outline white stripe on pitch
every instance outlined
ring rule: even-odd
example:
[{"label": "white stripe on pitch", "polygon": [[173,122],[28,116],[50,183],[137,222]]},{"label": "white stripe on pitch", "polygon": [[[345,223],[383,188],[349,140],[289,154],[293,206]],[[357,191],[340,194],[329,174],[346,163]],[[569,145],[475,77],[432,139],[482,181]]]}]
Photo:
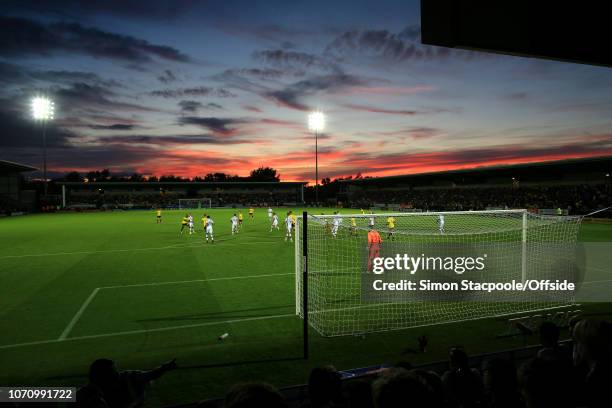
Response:
[{"label": "white stripe on pitch", "polygon": [[159,332],[183,329],[202,327],[225,324],[229,324],[253,321],[290,317],[295,317],[294,313],[285,314],[264,316],[260,316],[248,318],[235,319],[222,321],[201,323],[196,324],[157,328],[127,331],[74,337],[70,337],[63,339],[46,340],[6,345],[0,345],[0,349],[8,349],[36,345],[58,343],[72,341],[85,340],[110,337],[148,333]]}]

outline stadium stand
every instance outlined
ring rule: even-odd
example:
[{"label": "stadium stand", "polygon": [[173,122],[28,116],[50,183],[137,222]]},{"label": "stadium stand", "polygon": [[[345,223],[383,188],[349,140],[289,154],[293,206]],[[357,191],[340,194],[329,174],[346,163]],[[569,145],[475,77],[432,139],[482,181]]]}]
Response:
[{"label": "stadium stand", "polygon": [[516,208],[526,208],[540,211],[562,209],[564,214],[585,214],[599,209],[609,203],[612,195],[612,157],[577,159],[552,162],[493,167],[399,176],[341,180],[338,196],[338,200],[349,203],[353,208],[368,208],[375,207],[414,211],[473,210]]},{"label": "stadium stand", "polygon": [[0,160],[0,215],[9,215],[16,212],[29,211],[33,209],[35,205],[36,195],[33,191],[23,190],[23,180],[22,173],[38,170],[35,168],[24,164],[20,164],[4,160]]},{"label": "stadium stand", "polygon": [[150,208],[158,206],[165,208],[173,208],[177,206],[179,199],[189,199],[206,198],[210,199],[213,207],[229,207],[243,205],[271,205],[275,206],[288,205],[295,205],[304,201],[304,182],[88,182],[57,182],[62,188],[62,202],[64,208]]}]

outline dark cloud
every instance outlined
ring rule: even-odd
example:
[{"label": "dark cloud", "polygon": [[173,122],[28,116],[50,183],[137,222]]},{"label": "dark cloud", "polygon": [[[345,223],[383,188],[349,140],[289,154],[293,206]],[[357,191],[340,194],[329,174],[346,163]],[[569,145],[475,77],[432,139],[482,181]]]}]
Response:
[{"label": "dark cloud", "polygon": [[302,70],[285,70],[270,68],[243,68],[241,69],[230,69],[225,71],[222,75],[222,77],[228,77],[237,76],[250,77],[256,79],[264,80],[277,79],[287,76],[302,76],[306,73]]},{"label": "dark cloud", "polygon": [[201,107],[202,109],[203,105],[201,102],[189,100],[183,100],[178,103],[179,106],[182,112],[187,112],[192,113],[197,112]]},{"label": "dark cloud", "polygon": [[166,68],[161,75],[159,75],[157,79],[161,82],[166,84],[169,83],[176,81],[177,79],[175,75],[171,70],[167,69]]},{"label": "dark cloud", "polygon": [[222,110],[223,108],[222,106],[216,103],[211,102],[206,104],[197,101],[189,100],[183,100],[178,103],[182,113],[194,113],[200,110]]},{"label": "dark cloud", "polygon": [[30,71],[29,76],[35,79],[56,83],[70,84],[79,82],[83,83],[94,84],[106,87],[118,87],[122,85],[116,80],[105,80],[95,73],[79,71],[59,70],[50,70],[48,71]]},{"label": "dark cloud", "polygon": [[65,84],[84,83],[107,87],[120,87],[121,85],[117,80],[107,80],[102,78],[96,73],[80,71],[60,70],[31,70],[25,67],[7,62],[0,61],[0,82],[9,85],[20,85],[27,84],[34,85],[34,81],[43,81],[55,84]]},{"label": "dark cloud", "polygon": [[269,50],[257,51],[252,54],[253,58],[262,62],[279,68],[296,70],[307,68],[314,68],[331,71],[338,71],[338,66],[327,58],[323,58],[316,55],[302,52],[293,51],[289,51],[281,49]]},{"label": "dark cloud", "polygon": [[156,90],[149,92],[149,95],[157,97],[168,98],[193,97],[217,97],[221,98],[236,97],[236,95],[229,91],[223,88],[215,88],[200,86],[201,87],[186,88],[170,89]]},{"label": "dark cloud", "polygon": [[367,84],[366,80],[352,75],[344,74],[335,74],[333,75],[328,75],[313,77],[309,79],[297,82],[286,87],[284,89],[264,92],[262,96],[272,100],[279,105],[298,110],[306,111],[311,109],[302,100],[303,98],[314,94],[323,91],[334,93],[347,87],[356,86],[362,86]]},{"label": "dark cloud", "polygon": [[6,62],[0,61],[0,84],[4,84],[11,85],[21,84],[30,80],[29,76],[25,72],[22,68],[16,65]]},{"label": "dark cloud", "polygon": [[64,111],[73,110],[83,110],[84,108],[109,109],[113,110],[148,111],[157,111],[155,109],[140,105],[123,102],[116,100],[117,94],[105,87],[83,83],[74,83],[71,87],[58,89],[53,92],[54,98],[57,100],[56,105],[61,106]]},{"label": "dark cloud", "polygon": [[409,135],[413,137],[415,139],[425,139],[430,138],[440,133],[440,130],[435,128],[427,127],[415,127],[408,130]]},{"label": "dark cloud", "polygon": [[216,135],[227,136],[233,136],[237,131],[236,126],[248,122],[243,119],[208,117],[201,117],[187,116],[179,118],[179,124],[184,125],[196,125],[206,129],[212,132]]},{"label": "dark cloud", "polygon": [[388,114],[409,116],[418,115],[423,115],[441,113],[457,113],[461,111],[457,109],[437,108],[430,108],[424,107],[420,110],[410,109],[393,109],[370,106],[365,105],[351,104],[345,104],[344,106],[349,109],[353,110],[369,112],[374,113],[381,113]]},{"label": "dark cloud", "polygon": [[214,110],[217,109],[221,110],[224,109],[222,105],[216,103],[211,102],[209,103],[205,104],[203,108],[206,109]]},{"label": "dark cloud", "polygon": [[364,111],[374,113],[380,113],[400,115],[405,115],[409,116],[421,114],[422,112],[415,110],[404,110],[390,109],[360,105],[350,104],[346,104],[345,107],[352,110]]},{"label": "dark cloud", "polygon": [[224,109],[222,105],[212,102],[204,104],[200,102],[196,101],[189,100],[179,101],[178,105],[183,113],[194,113],[200,110],[222,110]]},{"label": "dark cloud", "polygon": [[[42,146],[42,129],[41,124],[30,119],[22,116],[20,112],[2,109],[0,112],[1,135],[0,140],[0,151],[11,148],[35,148],[37,153]],[[74,134],[58,126],[51,122],[46,125],[46,142],[48,147],[65,147],[70,146]]]},{"label": "dark cloud", "polygon": [[33,55],[50,55],[59,53],[88,55],[94,57],[121,60],[133,63],[142,63],[151,62],[154,58],[178,62],[189,62],[190,58],[173,47],[162,45],[152,44],[145,40],[129,36],[113,33],[95,28],[85,27],[78,23],[71,23],[61,22],[48,24],[29,19],[0,16],[0,24],[3,28],[3,34],[0,38],[0,55],[7,57],[15,57]]},{"label": "dark cloud", "polygon": [[92,129],[99,130],[132,130],[136,128],[137,126],[130,124],[112,124],[110,125],[89,125],[88,127]]},{"label": "dark cloud", "polygon": [[193,135],[165,135],[161,136],[141,135],[111,136],[102,137],[98,139],[100,143],[109,144],[124,144],[128,145],[133,144],[143,144],[151,146],[187,145],[198,144],[237,144],[250,143],[246,141],[238,139],[218,138],[218,136],[207,134],[195,134]]},{"label": "dark cloud", "polygon": [[395,62],[410,60],[431,60],[445,58],[451,55],[468,59],[486,54],[470,51],[449,49],[449,48],[424,45],[420,42],[420,27],[412,25],[407,27],[399,33],[394,33],[387,30],[349,30],[339,35],[325,47],[324,55],[331,58],[342,59],[355,56],[363,56]]},{"label": "dark cloud", "polygon": [[102,14],[137,19],[164,20],[172,20],[189,12],[192,8],[193,0],[174,0],[170,2],[160,1],[149,1],[144,7],[141,0],[55,0],[51,1],[29,0],[3,0],[3,7],[6,11],[19,12],[26,11],[65,17],[71,17],[75,19],[86,17],[97,17]]}]

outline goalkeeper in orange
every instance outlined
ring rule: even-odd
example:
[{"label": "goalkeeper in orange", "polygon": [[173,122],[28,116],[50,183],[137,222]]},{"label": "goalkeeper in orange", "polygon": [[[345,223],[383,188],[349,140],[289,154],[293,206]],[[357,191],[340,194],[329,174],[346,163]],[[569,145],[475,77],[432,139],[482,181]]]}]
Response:
[{"label": "goalkeeper in orange", "polygon": [[368,259],[367,272],[370,272],[372,269],[372,264],[374,259],[380,256],[380,247],[383,241],[379,233],[372,225],[368,234]]}]

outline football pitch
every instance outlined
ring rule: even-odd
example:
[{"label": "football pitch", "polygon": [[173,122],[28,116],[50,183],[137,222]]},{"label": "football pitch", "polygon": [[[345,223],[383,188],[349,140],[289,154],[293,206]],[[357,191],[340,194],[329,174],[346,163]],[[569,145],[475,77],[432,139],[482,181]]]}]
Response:
[{"label": "football pitch", "polygon": [[[0,385],[80,385],[85,383],[89,364],[98,357],[113,358],[122,369],[150,368],[176,356],[180,368],[157,381],[149,394],[152,405],[174,404],[223,395],[230,385],[239,381],[260,380],[283,386],[305,382],[309,369],[318,364],[333,363],[340,369],[407,360],[417,363],[443,359],[449,346],[469,343],[469,353],[479,353],[524,345],[523,338],[496,338],[507,326],[500,318],[356,336],[324,338],[311,331],[311,360],[302,360],[302,322],[295,314],[294,244],[284,241],[283,219],[287,209],[279,209],[280,231],[271,231],[265,208],[257,208],[252,221],[244,209],[244,226],[238,235],[231,236],[230,217],[237,211],[229,209],[192,210],[196,223],[196,234],[178,233],[185,210],[164,211],[162,224],[156,224],[155,211],[129,211],[32,215],[0,219]],[[612,225],[582,224],[580,238],[584,241],[611,241]],[[585,280],[612,288],[612,273],[607,265],[594,266]],[[215,221],[215,244],[205,244],[201,219],[203,213],[210,213]],[[404,354],[407,348],[416,348],[416,337],[424,333],[432,340],[427,354]],[[583,310],[594,313],[609,311],[609,304],[584,305]],[[223,341],[217,338],[224,333],[230,334]],[[315,212],[331,214],[333,209]]]}]

